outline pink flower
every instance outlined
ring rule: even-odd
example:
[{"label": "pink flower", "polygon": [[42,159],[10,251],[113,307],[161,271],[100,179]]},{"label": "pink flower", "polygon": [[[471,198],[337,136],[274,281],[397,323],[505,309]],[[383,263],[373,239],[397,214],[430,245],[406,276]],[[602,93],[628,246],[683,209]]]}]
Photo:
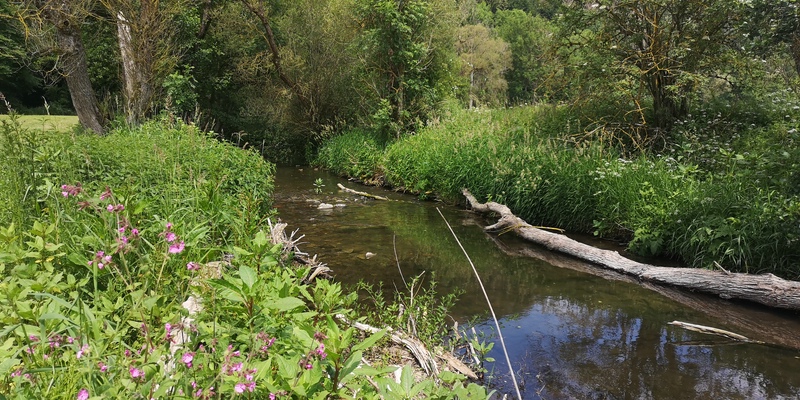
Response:
[{"label": "pink flower", "polygon": [[83,388],[84,389],[81,389],[77,395],[76,400],[88,400],[89,396],[89,393],[87,389]]},{"label": "pink flower", "polygon": [[130,375],[133,380],[142,380],[144,377],[144,372],[138,368],[132,367],[129,370]]},{"label": "pink flower", "polygon": [[165,233],[165,239],[169,244],[177,239],[177,235],[173,232],[169,231]]},{"label": "pink flower", "polygon": [[86,353],[88,353],[90,349],[88,344],[84,344],[76,354],[76,358],[79,359]]},{"label": "pink flower", "polygon": [[255,382],[251,382],[246,384],[245,383],[246,389],[250,392],[254,392],[255,388]]},{"label": "pink flower", "polygon": [[235,392],[238,394],[242,394],[245,390],[245,384],[243,383],[237,383],[234,388]]},{"label": "pink flower", "polygon": [[240,361],[239,363],[234,364],[231,369],[233,372],[237,372],[241,371],[243,365]]},{"label": "pink flower", "polygon": [[193,262],[189,262],[187,265],[187,270],[193,271],[191,270],[197,270],[199,269],[199,265],[197,263]]},{"label": "pink flower", "polygon": [[168,231],[172,229],[173,225],[171,222],[167,222],[166,225],[166,230]]},{"label": "pink flower", "polygon": [[269,396],[269,400],[274,400],[276,399],[276,395],[274,393],[270,393]]},{"label": "pink flower", "polygon": [[114,212],[114,206],[110,204],[106,207],[106,208],[108,212]]},{"label": "pink flower", "polygon": [[139,230],[135,228],[134,227],[131,231],[131,236],[135,238],[139,236]]},{"label": "pink flower", "polygon": [[185,244],[182,240],[181,242],[174,244],[169,247],[169,253],[175,254],[180,253],[184,250],[185,246]]},{"label": "pink flower", "polygon": [[82,188],[81,188],[80,184],[79,184],[75,186],[71,185],[66,185],[66,184],[61,186],[62,191],[61,193],[64,197],[75,196],[82,192]]},{"label": "pink flower", "polygon": [[107,372],[108,368],[109,367],[102,362],[98,362],[98,366],[101,372]]},{"label": "pink flower", "polygon": [[101,200],[105,200],[111,197],[112,193],[110,188],[108,187],[106,187],[105,191],[101,194],[100,199]]},{"label": "pink flower", "polygon": [[181,361],[189,368],[193,367],[192,366],[192,362],[194,357],[194,353],[192,352],[188,352],[183,354]]}]

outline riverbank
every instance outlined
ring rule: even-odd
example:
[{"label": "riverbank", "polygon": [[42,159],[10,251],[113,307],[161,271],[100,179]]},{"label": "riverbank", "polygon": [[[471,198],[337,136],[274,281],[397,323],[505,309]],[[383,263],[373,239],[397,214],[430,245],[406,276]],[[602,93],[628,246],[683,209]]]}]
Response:
[{"label": "riverbank", "polygon": [[150,121],[137,128],[119,128],[102,137],[76,131],[60,132],[29,129],[13,119],[0,128],[2,145],[0,187],[0,319],[4,328],[0,332],[0,394],[25,398],[52,398],[58,396],[81,399],[131,397],[154,398],[211,398],[245,396],[249,398],[300,398],[392,394],[404,396],[413,390],[437,398],[472,395],[486,397],[485,389],[456,374],[442,372],[440,385],[433,378],[415,379],[404,368],[399,385],[391,375],[397,367],[362,365],[362,355],[381,345],[385,332],[364,335],[333,317],[339,314],[355,321],[355,294],[343,293],[339,284],[321,280],[308,283],[309,269],[292,263],[283,247],[272,240],[267,221],[275,214],[272,208],[274,167],[256,153],[225,144],[189,125]]},{"label": "riverbank", "polygon": [[[614,148],[596,141],[575,140],[574,136],[553,134],[559,122],[570,133],[569,116],[552,107],[529,107],[509,110],[456,111],[448,119],[386,145],[364,130],[352,130],[327,142],[319,152],[316,163],[338,174],[418,193],[421,197],[436,196],[452,202],[463,202],[460,189],[467,188],[481,201],[491,200],[508,205],[514,213],[534,225],[558,228],[626,242],[631,251],[639,255],[676,258],[692,267],[713,268],[716,262],[729,271],[752,273],[769,272],[788,279],[800,278],[800,200],[787,183],[794,178],[791,171],[776,171],[775,162],[746,163],[760,156],[767,161],[776,143],[761,146],[762,153],[743,155],[722,145],[716,151],[717,157],[702,164],[685,161],[690,159],[701,160],[713,152],[693,150],[692,157],[675,153],[676,144],[671,155],[625,155]],[[796,156],[786,152],[787,164],[791,164]],[[795,131],[783,139],[794,141]],[[757,179],[771,173],[772,179]]]}]

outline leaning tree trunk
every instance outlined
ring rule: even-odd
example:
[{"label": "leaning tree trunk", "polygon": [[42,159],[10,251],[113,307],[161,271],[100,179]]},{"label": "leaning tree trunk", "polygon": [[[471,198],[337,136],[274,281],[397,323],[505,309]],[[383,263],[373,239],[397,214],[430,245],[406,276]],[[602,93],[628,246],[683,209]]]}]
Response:
[{"label": "leaning tree trunk", "polygon": [[784,280],[772,274],[756,275],[690,268],[661,267],[637,262],[623,257],[615,251],[603,250],[576,241],[565,236],[535,228],[520,218],[514,215],[507,206],[494,202],[480,203],[466,188],[462,192],[474,210],[486,213],[496,213],[501,217],[496,224],[486,227],[486,231],[508,229],[513,230],[522,238],[541,245],[551,250],[558,251],[618,272],[634,276],[639,280],[713,294],[725,299],[738,299],[750,301],[773,307],[800,311],[800,282]]},{"label": "leaning tree trunk", "polygon": [[85,49],[82,42],[81,33],[79,25],[66,15],[70,11],[62,9],[55,10],[48,5],[39,6],[46,19],[55,26],[57,42],[61,55],[62,72],[66,80],[72,101],[81,125],[101,135],[104,131],[104,119],[101,114],[88,72]]}]

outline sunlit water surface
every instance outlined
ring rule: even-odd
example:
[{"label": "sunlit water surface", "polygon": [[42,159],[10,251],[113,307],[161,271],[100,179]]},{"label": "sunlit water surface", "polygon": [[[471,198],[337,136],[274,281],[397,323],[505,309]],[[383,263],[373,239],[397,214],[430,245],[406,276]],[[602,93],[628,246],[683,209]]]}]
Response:
[{"label": "sunlit water surface", "polygon": [[[302,250],[319,256],[335,271],[335,279],[350,287],[359,281],[403,288],[397,260],[406,279],[424,273],[426,277],[434,273],[441,293],[464,291],[451,315],[462,324],[478,319],[477,329],[491,335],[495,329],[487,319],[487,308],[472,270],[435,208],[440,208],[473,259],[501,323],[508,350],[526,399],[800,399],[800,340],[800,319],[797,314],[776,312],[664,288],[647,288],[632,280],[518,241],[512,234],[497,236],[484,233],[482,227],[492,222],[470,212],[436,202],[418,201],[415,197],[350,183],[323,171],[283,167],[277,171],[275,205],[282,220],[306,235]],[[674,319],[733,331],[774,345],[743,344],[686,330],[667,324]],[[489,355],[498,360],[491,366],[491,383],[501,392],[511,393],[510,378],[498,343]],[[338,191],[337,182],[358,190],[390,197],[396,202],[376,201]],[[318,201],[346,206],[327,210],[317,210]],[[314,182],[321,178],[321,193],[316,192]]]}]

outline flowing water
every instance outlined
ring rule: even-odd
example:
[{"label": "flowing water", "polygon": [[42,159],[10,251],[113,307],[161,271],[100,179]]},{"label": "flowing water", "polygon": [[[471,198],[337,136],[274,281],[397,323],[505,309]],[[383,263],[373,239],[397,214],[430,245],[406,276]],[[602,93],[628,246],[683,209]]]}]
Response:
[{"label": "flowing water", "polygon": [[[630,279],[520,241],[511,234],[499,235],[483,233],[482,227],[493,222],[475,214],[441,203],[418,201],[415,197],[349,183],[321,170],[282,167],[277,172],[275,205],[282,220],[306,235],[301,250],[316,254],[334,270],[336,280],[347,286],[362,281],[403,288],[400,269],[404,277],[435,274],[439,293],[464,290],[451,315],[462,324],[477,320],[477,330],[492,336],[494,325],[487,318],[487,308],[472,270],[435,208],[441,209],[477,267],[502,326],[504,337],[525,399],[800,399],[800,314],[769,311],[752,305],[736,304],[711,297],[640,284]],[[746,344],[690,331],[668,324],[676,320],[734,331],[769,344]],[[489,365],[492,385],[502,392],[512,393],[508,371],[499,344],[488,354],[498,361]],[[338,191],[337,182],[357,190],[390,197],[393,201],[376,201]],[[325,210],[316,209],[319,202],[345,205]],[[318,179],[324,185],[318,194],[313,183]]]}]

